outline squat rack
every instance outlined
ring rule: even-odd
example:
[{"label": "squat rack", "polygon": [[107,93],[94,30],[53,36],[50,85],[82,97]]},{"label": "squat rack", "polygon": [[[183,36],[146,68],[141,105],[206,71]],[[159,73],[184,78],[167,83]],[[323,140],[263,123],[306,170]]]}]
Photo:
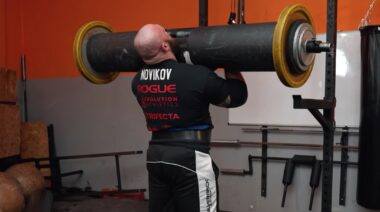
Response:
[{"label": "squat rack", "polygon": [[[322,178],[322,206],[321,208],[322,212],[331,212],[332,208],[332,192],[333,170],[334,135],[335,129],[335,113],[336,99],[335,95],[336,73],[336,54],[337,32],[337,0],[327,0],[327,21],[326,42],[331,44],[333,48],[328,52],[326,52],[325,75],[325,96],[323,100],[304,99],[300,96],[293,96],[294,104],[294,109],[308,109],[321,125],[324,133],[323,142]],[[323,114],[318,110],[323,108]]]},{"label": "squat rack", "polygon": [[[322,100],[310,99],[303,99],[301,96],[293,95],[294,109],[308,109],[313,116],[315,117],[322,127],[324,136],[323,138],[322,183],[322,206],[321,208],[322,212],[332,212],[332,192],[333,170],[334,135],[335,129],[335,113],[336,99],[335,95],[336,75],[336,54],[337,32],[337,0],[327,0],[327,14],[326,37],[326,42],[331,44],[331,48],[329,52],[326,52],[325,75],[325,96]],[[208,0],[199,0],[199,26],[208,26]],[[318,110],[323,108],[323,114]]]}]

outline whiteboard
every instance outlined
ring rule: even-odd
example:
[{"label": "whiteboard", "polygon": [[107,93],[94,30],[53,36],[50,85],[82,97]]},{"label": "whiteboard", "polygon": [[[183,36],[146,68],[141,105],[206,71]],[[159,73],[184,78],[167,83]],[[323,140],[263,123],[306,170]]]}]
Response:
[{"label": "whiteboard", "polygon": [[[324,86],[325,80],[325,53],[321,53],[316,56],[314,67],[310,77],[306,83],[300,88],[289,88],[283,85],[278,78],[276,73],[272,72],[244,72],[243,75],[247,83],[249,96],[246,104],[238,108],[228,109],[228,116],[229,124],[250,125],[287,126],[296,126],[319,127],[320,125],[307,109],[293,109],[293,95],[301,95],[305,99],[323,99],[325,90]],[[343,31],[338,33],[337,37],[336,68],[336,96],[337,102],[335,110],[336,127],[359,127],[360,115],[360,92],[361,70],[360,35],[360,31]],[[326,41],[326,34],[317,34],[317,40]]]}]

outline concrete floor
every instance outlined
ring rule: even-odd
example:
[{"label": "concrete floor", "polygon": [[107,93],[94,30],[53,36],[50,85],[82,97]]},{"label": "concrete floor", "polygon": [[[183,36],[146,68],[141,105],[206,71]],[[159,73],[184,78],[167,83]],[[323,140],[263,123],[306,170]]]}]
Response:
[{"label": "concrete floor", "polygon": [[52,212],[148,212],[148,202],[144,201],[137,201],[128,199],[110,198],[98,198],[84,197],[80,198],[67,199],[54,202]]}]

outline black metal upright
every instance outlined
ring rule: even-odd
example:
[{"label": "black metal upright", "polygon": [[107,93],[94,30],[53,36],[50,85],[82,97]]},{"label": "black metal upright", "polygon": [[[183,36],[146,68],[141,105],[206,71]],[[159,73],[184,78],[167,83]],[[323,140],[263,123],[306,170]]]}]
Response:
[{"label": "black metal upright", "polygon": [[[335,128],[335,103],[333,108],[324,109],[323,114],[324,117],[329,124],[328,126],[324,126],[323,159],[323,167],[322,190],[322,212],[331,212],[332,208],[332,193],[333,171],[334,134]],[[327,0],[327,21],[326,42],[332,44],[331,51],[326,53],[325,96],[325,100],[332,102],[335,102],[336,61],[337,26],[337,0]]]},{"label": "black metal upright", "polygon": [[61,174],[60,164],[58,159],[57,158],[55,145],[54,128],[54,127],[51,123],[47,128],[48,133],[49,149],[49,160],[51,172],[51,187],[53,191],[55,194],[59,194],[61,191],[62,185],[62,181],[60,176]]},{"label": "black metal upright", "polygon": [[[323,128],[324,135],[323,140],[323,151],[322,196],[322,212],[332,212],[332,193],[333,171],[334,134],[335,130],[335,112],[336,100],[335,96],[336,72],[336,55],[337,33],[337,0],[327,0],[327,17],[326,42],[331,44],[331,48],[329,52],[326,52],[325,81],[325,96],[323,100],[305,99],[298,95],[293,95],[294,104],[294,108],[299,109],[308,109],[321,125]],[[323,114],[318,110],[323,109]]]},{"label": "black metal upright", "polygon": [[199,26],[208,26],[208,0],[199,0]]},{"label": "black metal upright", "polygon": [[267,146],[268,140],[268,130],[267,126],[263,126],[261,130],[262,132],[262,166],[261,185],[261,195],[262,197],[266,197],[267,193],[267,166],[268,148],[268,144]]},{"label": "black metal upright", "polygon": [[20,59],[21,69],[21,79],[23,94],[22,98],[23,104],[23,121],[26,122],[28,121],[28,113],[27,96],[27,84],[26,67],[26,59],[25,55],[22,55]]}]

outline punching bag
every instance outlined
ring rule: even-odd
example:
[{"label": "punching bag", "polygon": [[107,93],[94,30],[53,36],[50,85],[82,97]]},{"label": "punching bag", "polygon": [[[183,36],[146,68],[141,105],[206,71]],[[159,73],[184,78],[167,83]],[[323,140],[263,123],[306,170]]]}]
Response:
[{"label": "punching bag", "polygon": [[361,206],[372,209],[380,209],[380,26],[367,26],[360,29],[361,35],[361,52],[362,68],[361,91],[361,117],[360,124],[359,147],[359,161],[358,174],[357,197],[357,201]]}]

